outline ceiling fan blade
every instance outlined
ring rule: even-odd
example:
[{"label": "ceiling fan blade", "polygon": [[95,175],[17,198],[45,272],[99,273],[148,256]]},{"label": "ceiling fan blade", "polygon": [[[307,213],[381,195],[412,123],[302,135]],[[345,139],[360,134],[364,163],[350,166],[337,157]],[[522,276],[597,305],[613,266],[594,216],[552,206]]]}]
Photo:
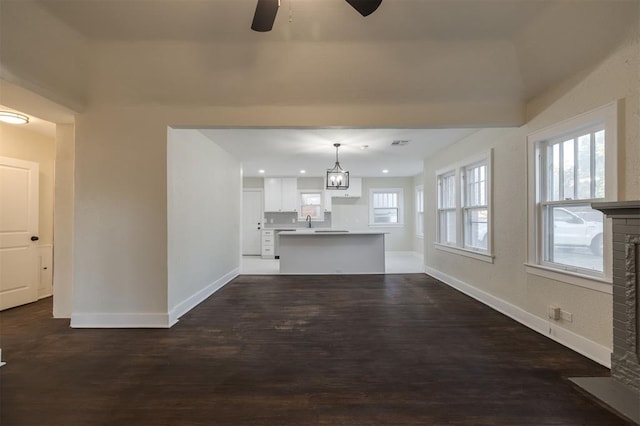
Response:
[{"label": "ceiling fan blade", "polygon": [[345,0],[363,16],[367,16],[374,12],[378,8],[382,1],[383,0]]},{"label": "ceiling fan blade", "polygon": [[275,20],[278,9],[280,5],[280,0],[258,0],[251,28],[253,31],[264,32],[271,31]]}]

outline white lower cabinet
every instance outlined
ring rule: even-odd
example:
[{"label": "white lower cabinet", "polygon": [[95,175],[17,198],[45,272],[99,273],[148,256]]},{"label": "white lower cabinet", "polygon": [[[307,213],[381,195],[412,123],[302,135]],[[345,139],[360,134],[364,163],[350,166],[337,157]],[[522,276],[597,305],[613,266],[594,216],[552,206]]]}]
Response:
[{"label": "white lower cabinet", "polygon": [[266,230],[262,229],[261,253],[261,258],[275,258],[275,235],[274,230]]}]

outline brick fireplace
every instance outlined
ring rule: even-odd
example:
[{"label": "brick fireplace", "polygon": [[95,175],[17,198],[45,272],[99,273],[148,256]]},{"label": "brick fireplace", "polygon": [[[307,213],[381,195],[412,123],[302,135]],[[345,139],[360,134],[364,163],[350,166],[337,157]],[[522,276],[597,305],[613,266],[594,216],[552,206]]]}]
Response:
[{"label": "brick fireplace", "polygon": [[640,201],[617,202],[593,203],[592,207],[603,212],[608,218],[612,219],[613,231],[613,351],[611,357],[611,378],[573,378],[573,382],[640,425],[640,261]]}]

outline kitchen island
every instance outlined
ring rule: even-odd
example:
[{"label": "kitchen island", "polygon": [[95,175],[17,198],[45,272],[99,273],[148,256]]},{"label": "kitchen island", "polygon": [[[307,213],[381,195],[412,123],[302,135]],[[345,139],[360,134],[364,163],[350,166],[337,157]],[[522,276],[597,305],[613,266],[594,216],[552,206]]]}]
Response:
[{"label": "kitchen island", "polygon": [[316,230],[310,230],[284,231],[279,233],[280,274],[385,274],[385,255],[384,232],[366,231]]}]

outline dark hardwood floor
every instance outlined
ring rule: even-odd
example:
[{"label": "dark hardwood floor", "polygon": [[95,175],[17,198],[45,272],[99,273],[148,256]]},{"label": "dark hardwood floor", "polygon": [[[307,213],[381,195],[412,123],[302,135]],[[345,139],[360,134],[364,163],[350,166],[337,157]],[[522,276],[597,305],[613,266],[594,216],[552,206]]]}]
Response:
[{"label": "dark hardwood floor", "polygon": [[423,274],[360,276],[241,276],[183,317],[172,329],[69,329],[67,320],[51,320],[51,299],[0,313],[1,349],[8,364],[0,369],[0,425],[13,425],[489,425],[624,425],[628,423],[574,388],[566,377],[609,375],[608,370]]}]

